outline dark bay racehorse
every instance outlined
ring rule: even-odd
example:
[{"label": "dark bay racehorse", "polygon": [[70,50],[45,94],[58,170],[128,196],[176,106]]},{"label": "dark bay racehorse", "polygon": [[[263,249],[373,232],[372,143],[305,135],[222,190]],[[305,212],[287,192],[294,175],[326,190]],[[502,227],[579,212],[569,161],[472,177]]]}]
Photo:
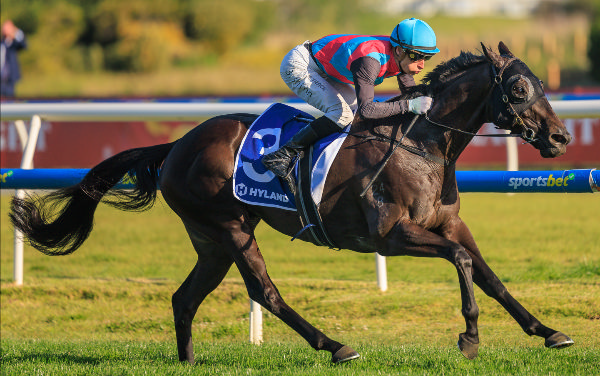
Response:
[{"label": "dark bay racehorse", "polygon": [[[433,107],[427,117],[420,118],[402,140],[402,147],[391,153],[413,119],[413,114],[400,115],[381,121],[356,120],[331,168],[319,209],[328,235],[339,247],[359,252],[379,252],[385,256],[443,257],[455,266],[458,273],[466,331],[459,335],[458,347],[469,360],[476,357],[478,349],[478,308],[474,296],[474,283],[503,306],[527,334],[544,338],[546,347],[557,348],[571,345],[573,341],[562,333],[545,326],[514,299],[484,260],[468,228],[459,216],[459,196],[455,176],[455,162],[482,124],[491,122],[522,137],[547,158],[563,155],[571,137],[546,100],[540,80],[500,42],[498,55],[483,45],[483,55],[465,53],[436,67],[410,95],[430,94],[434,97]],[[234,198],[232,183],[235,155],[248,128],[258,115],[232,114],[213,118],[198,126],[176,142],[124,151],[94,166],[80,184],[43,196],[12,200],[11,220],[33,246],[50,255],[70,254],[83,243],[91,231],[94,212],[100,200],[123,210],[142,210],[154,204],[158,184],[167,203],[181,218],[198,256],[195,267],[172,298],[179,359],[194,362],[191,325],[197,309],[208,294],[216,289],[234,262],[243,277],[249,296],[300,334],[314,349],[330,351],[334,362],[343,362],[359,357],[353,349],[329,338],[305,320],[285,303],[269,276],[254,235],[255,228],[261,219],[278,231],[293,237],[302,227],[296,212],[245,204]],[[128,172],[135,175],[138,187],[132,191],[108,191]],[[388,155],[387,163],[365,194],[360,196]]]}]

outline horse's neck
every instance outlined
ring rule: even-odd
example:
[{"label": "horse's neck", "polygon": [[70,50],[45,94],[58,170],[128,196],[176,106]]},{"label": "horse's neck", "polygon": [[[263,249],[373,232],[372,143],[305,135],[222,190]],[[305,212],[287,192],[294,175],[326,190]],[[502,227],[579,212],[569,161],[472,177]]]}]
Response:
[{"label": "horse's neck", "polygon": [[[435,104],[429,116],[432,121],[469,133],[476,134],[485,122],[486,115],[485,110],[491,83],[488,75],[477,72],[471,72],[458,78],[436,97]],[[437,127],[437,142],[440,153],[450,162],[455,162],[474,136],[456,131],[452,131],[441,127]],[[484,66],[480,69],[489,69]]]}]

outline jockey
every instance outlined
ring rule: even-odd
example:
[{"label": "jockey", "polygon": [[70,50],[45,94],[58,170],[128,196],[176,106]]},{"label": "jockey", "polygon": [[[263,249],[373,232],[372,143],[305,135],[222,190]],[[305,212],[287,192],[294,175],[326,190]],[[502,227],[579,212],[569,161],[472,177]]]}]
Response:
[{"label": "jockey", "polygon": [[374,87],[385,79],[396,75],[400,92],[405,88],[415,86],[414,76],[423,70],[426,61],[439,52],[434,31],[426,22],[413,18],[402,20],[394,29],[390,36],[346,35],[330,35],[313,42],[307,41],[291,50],[283,59],[280,70],[283,79],[293,92],[309,104],[322,111],[324,115],[303,128],[278,150],[263,157],[262,163],[278,176],[285,179],[293,191],[294,183],[292,171],[297,157],[306,148],[319,139],[342,129],[352,122],[355,112],[363,118],[378,119],[410,111],[416,114],[423,114],[431,107],[432,98],[423,96],[414,99],[389,102],[374,102]]}]

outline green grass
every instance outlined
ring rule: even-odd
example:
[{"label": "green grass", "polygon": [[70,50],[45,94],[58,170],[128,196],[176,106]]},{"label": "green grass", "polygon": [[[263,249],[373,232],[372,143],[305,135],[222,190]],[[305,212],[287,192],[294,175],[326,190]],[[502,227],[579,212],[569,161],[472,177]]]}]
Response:
[{"label": "green grass", "polygon": [[299,244],[261,225],[256,234],[270,274],[288,304],[326,334],[357,349],[363,358],[348,365],[330,366],[328,353],[315,352],[293,331],[269,313],[264,314],[264,345],[257,347],[248,344],[248,298],[239,273],[233,268],[219,288],[205,300],[195,319],[193,328],[197,365],[189,368],[177,362],[170,298],[195,263],[195,255],[180,222],[161,199],[153,210],[145,213],[125,213],[100,205],[91,237],[75,254],[62,257],[47,257],[26,246],[25,253],[25,286],[12,285],[12,231],[7,219],[8,195],[3,195],[0,202],[1,320],[2,375],[46,374],[85,375],[191,374],[360,375],[390,374],[507,375],[599,374],[600,358],[600,238],[596,219],[600,206],[600,197],[589,194],[466,194],[462,196],[462,215],[478,242],[481,251],[512,294],[542,322],[573,337],[577,345],[557,352],[543,348],[543,339],[527,336],[499,305],[476,288],[476,296],[480,309],[480,356],[474,361],[466,361],[454,347],[459,333],[465,329],[460,310],[460,297],[455,268],[445,261],[413,258],[388,258],[389,291],[381,292],[376,288],[374,256]]},{"label": "green grass", "polygon": [[479,358],[473,361],[464,360],[452,346],[435,347],[426,345],[359,345],[356,349],[363,354],[362,358],[348,364],[334,365],[328,362],[328,355],[294,343],[269,343],[259,347],[248,344],[205,344],[198,349],[195,367],[179,364],[174,353],[173,344],[142,342],[67,343],[52,341],[9,341],[3,348],[3,363],[7,368],[3,375],[39,374],[40,364],[60,375],[263,375],[428,375],[577,375],[596,375],[600,364],[600,354],[596,351],[582,351],[574,348],[553,352],[545,350],[505,346],[482,350]]}]

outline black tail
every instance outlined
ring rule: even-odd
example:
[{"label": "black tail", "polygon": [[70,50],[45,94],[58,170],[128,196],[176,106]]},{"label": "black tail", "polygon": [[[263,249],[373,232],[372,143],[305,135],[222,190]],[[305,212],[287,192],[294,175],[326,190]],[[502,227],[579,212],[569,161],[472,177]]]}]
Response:
[{"label": "black tail", "polygon": [[[119,209],[141,211],[149,209],[154,203],[156,199],[159,169],[175,142],[171,143],[127,150],[105,160],[91,169],[79,184],[59,190],[44,196],[30,196],[24,199],[13,198],[9,217],[14,226],[23,233],[24,239],[41,252],[50,255],[64,255],[72,253],[86,240],[93,228],[93,218],[97,205],[101,201]],[[135,181],[135,190],[109,190],[128,173]]]}]

